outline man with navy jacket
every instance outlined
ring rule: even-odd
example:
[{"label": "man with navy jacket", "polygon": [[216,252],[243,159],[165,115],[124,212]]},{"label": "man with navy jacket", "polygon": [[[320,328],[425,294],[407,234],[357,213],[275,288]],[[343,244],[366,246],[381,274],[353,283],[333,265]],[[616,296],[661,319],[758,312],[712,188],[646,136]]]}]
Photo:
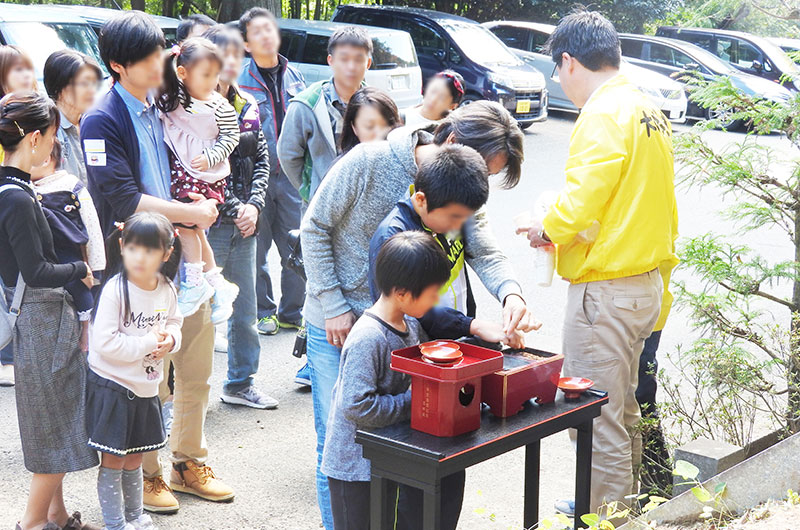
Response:
[{"label": "man with navy jacket", "polygon": [[[114,223],[123,221],[136,211],[160,212],[174,223],[185,223],[207,228],[215,222],[217,215],[216,203],[199,196],[191,203],[172,202],[170,194],[170,170],[161,122],[157,114],[152,93],[162,83],[164,38],[162,31],[149,16],[137,11],[126,11],[107,21],[102,28],[99,43],[102,58],[115,84],[82,119],[81,135],[88,175],[88,187],[97,208],[103,230],[106,236],[116,229]],[[178,501],[172,493],[173,489],[214,501],[227,501],[234,497],[232,489],[216,477],[206,463],[208,451],[203,432],[209,392],[208,380],[212,369],[214,332],[210,319],[210,307],[208,301],[193,315],[185,319],[182,330],[185,339],[180,350],[171,356],[175,367],[174,420],[170,438],[172,457],[171,489],[163,479],[157,452],[146,453],[143,462],[145,510],[162,513],[178,511]],[[170,394],[165,378],[159,391],[163,400]]]}]

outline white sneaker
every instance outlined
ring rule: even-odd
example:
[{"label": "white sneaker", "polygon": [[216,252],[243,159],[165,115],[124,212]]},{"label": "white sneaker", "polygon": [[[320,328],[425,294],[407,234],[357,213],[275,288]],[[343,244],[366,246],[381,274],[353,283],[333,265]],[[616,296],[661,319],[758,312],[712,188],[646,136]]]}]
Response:
[{"label": "white sneaker", "polygon": [[14,367],[11,363],[7,365],[0,365],[0,386],[9,387],[16,385],[15,384]]},{"label": "white sneaker", "polygon": [[221,396],[221,400],[225,403],[237,405],[241,405],[253,408],[262,409],[277,409],[279,401],[263,393],[256,386],[252,385],[240,391],[234,393],[230,393],[223,390]]},{"label": "white sneaker", "polygon": [[214,290],[210,284],[204,279],[199,285],[189,285],[185,282],[181,282],[180,288],[178,294],[178,307],[184,317],[192,316],[204,302],[208,301],[214,294]]},{"label": "white sneaker", "polygon": [[147,514],[142,513],[137,519],[126,522],[130,525],[136,530],[158,530],[153,522],[151,517]]},{"label": "white sneaker", "polygon": [[219,267],[205,274],[206,279],[214,290],[212,305],[211,321],[215,325],[225,322],[230,318],[233,312],[232,305],[239,293],[239,287],[233,283],[226,280],[221,273]]}]

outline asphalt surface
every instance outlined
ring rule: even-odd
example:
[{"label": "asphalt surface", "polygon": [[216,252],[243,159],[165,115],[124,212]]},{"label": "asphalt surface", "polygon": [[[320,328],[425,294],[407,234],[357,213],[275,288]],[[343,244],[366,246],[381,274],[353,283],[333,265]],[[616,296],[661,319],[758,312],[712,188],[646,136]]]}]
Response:
[{"label": "asphalt surface", "polygon": [[[291,356],[294,334],[282,331],[278,336],[262,337],[261,367],[255,381],[264,390],[281,401],[277,411],[260,411],[221,404],[219,396],[226,367],[226,355],[216,353],[206,428],[211,464],[216,475],[235,487],[236,501],[218,505],[179,494],[181,509],[177,515],[155,517],[160,529],[273,529],[312,530],[321,527],[315,496],[315,438],[310,391],[293,383],[293,375],[302,362]],[[535,287],[531,274],[532,254],[523,237],[514,236],[513,216],[530,209],[540,192],[559,189],[563,181],[563,169],[575,116],[555,113],[546,123],[536,124],[525,133],[525,160],[522,183],[513,190],[492,189],[489,207],[494,232],[516,267],[527,299],[544,325],[540,331],[529,335],[528,343],[549,351],[559,351],[566,283],[556,280],[550,288]],[[523,452],[519,449],[468,470],[465,499],[459,529],[518,529],[522,528]],[[18,435],[13,389],[0,389],[0,528],[12,528],[24,509],[30,476],[24,469]],[[541,488],[541,516],[550,514],[555,499],[571,497],[574,486],[574,453],[565,432],[542,441]],[[692,235],[711,229],[729,233],[732,228],[715,214],[723,204],[717,190],[679,189],[679,201],[682,235]],[[100,523],[101,519],[95,490],[96,469],[68,475],[64,485],[68,509],[82,511],[86,520]],[[665,330],[660,352],[670,351],[693,335],[684,313],[675,311]],[[766,230],[750,243],[774,255],[790,255],[779,234]],[[474,280],[479,317],[500,319],[500,305]],[[778,157],[797,156],[785,140],[775,136],[760,140],[778,148]],[[718,146],[742,141],[743,134],[711,132],[708,137]],[[272,270],[277,270],[276,256],[271,256]],[[688,127],[676,126],[676,133]]]}]

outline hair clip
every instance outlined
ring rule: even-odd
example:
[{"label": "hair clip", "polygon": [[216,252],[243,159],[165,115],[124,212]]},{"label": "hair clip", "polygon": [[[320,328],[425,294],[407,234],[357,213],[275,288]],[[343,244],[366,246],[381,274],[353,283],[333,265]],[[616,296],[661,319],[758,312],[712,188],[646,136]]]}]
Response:
[{"label": "hair clip", "polygon": [[177,44],[176,44],[172,46],[171,50],[171,54],[176,57],[180,56],[181,52],[181,46]]},{"label": "hair clip", "polygon": [[452,80],[454,86],[459,94],[463,96],[465,93],[463,86],[459,79],[452,74],[445,72],[439,72],[438,76]]},{"label": "hair clip", "polygon": [[114,225],[121,233],[124,230],[125,224],[124,222],[115,222]]},{"label": "hair clip", "polygon": [[13,122],[16,126],[18,130],[21,137],[24,137],[25,135],[23,128],[18,124],[16,120],[13,120]]},{"label": "hair clip", "polygon": [[173,232],[173,236],[176,238],[180,237],[179,236],[179,230],[178,228],[174,228]]}]

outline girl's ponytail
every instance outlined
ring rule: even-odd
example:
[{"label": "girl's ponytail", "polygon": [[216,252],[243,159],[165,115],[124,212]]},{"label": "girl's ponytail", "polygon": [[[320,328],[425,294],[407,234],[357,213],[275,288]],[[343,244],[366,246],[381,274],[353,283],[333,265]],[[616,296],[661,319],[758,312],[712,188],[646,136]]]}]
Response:
[{"label": "girl's ponytail", "polygon": [[168,260],[162,265],[161,272],[166,278],[171,280],[177,277],[180,266],[182,254],[182,246],[180,238],[177,235],[177,229],[175,229],[175,233],[173,237],[172,248],[172,252]]},{"label": "girl's ponytail", "polygon": [[[94,322],[98,307],[101,293],[110,279],[119,274],[125,279],[125,271],[122,265],[121,245],[124,223],[115,223],[115,229],[106,239],[106,268],[103,273],[102,283],[95,298],[95,303],[91,317],[92,322]],[[122,282],[124,291],[122,299],[129,302],[129,297],[127,295],[127,282]],[[125,319],[129,313],[129,304],[124,309],[123,315]]]},{"label": "girl's ponytail", "polygon": [[177,108],[179,104],[188,105],[188,101],[182,101],[189,95],[185,95],[185,91],[177,75],[176,66],[177,59],[180,55],[181,51],[180,45],[175,45],[166,55],[164,67],[163,85],[160,96],[156,102],[158,109],[165,113],[173,111]]}]

